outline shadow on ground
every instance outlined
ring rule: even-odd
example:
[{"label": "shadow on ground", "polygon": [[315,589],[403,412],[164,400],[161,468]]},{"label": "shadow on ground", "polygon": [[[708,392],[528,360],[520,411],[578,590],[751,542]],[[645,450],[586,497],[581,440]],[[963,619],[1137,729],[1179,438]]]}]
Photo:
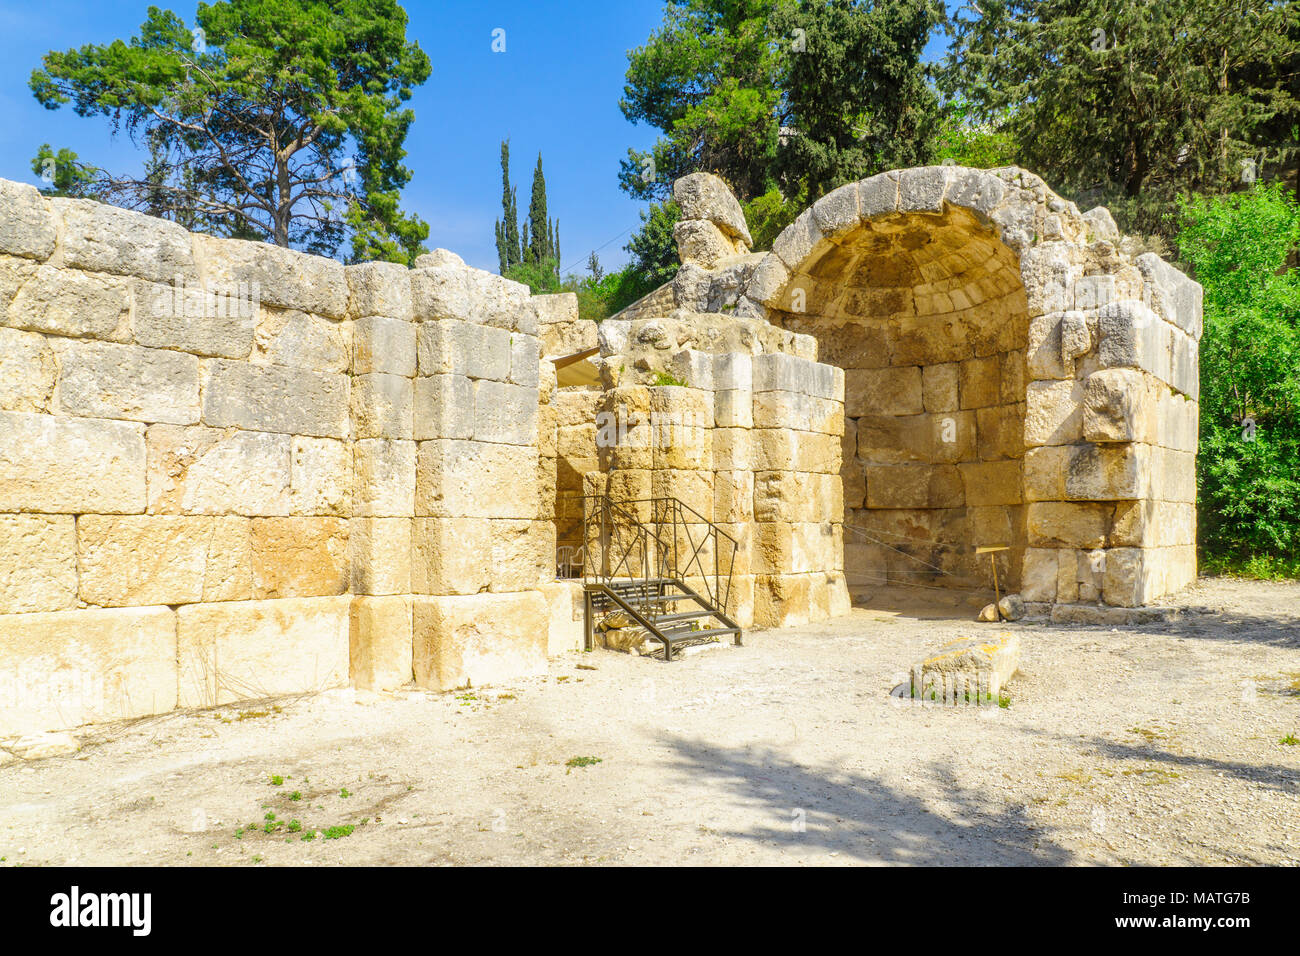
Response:
[{"label": "shadow on ground", "polygon": [[[682,738],[669,738],[666,743],[676,750],[675,770],[693,778],[708,777],[717,788],[729,790],[742,804],[765,811],[773,823],[742,830],[714,830],[721,837],[763,844],[786,844],[793,848],[814,847],[866,862],[923,865],[1063,865],[1073,862],[1073,854],[1056,844],[1044,833],[1031,828],[1021,806],[992,808],[973,793],[957,786],[949,769],[917,765],[914,776],[928,779],[933,794],[927,802],[865,774],[797,765],[769,748],[729,749]],[[958,846],[956,855],[936,848]],[[802,810],[803,832],[795,829]],[[942,815],[931,807],[944,807]]]}]

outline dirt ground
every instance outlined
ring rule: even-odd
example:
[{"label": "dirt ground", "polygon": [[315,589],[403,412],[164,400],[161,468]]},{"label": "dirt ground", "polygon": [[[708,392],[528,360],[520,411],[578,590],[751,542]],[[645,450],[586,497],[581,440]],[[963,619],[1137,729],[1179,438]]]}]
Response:
[{"label": "dirt ground", "polygon": [[[964,606],[862,610],[829,623],[747,634],[745,647],[711,649],[670,664],[603,651],[558,658],[547,676],[439,696],[414,690],[384,696],[342,691],[166,716],[82,731],[79,754],[0,766],[0,857],[4,865],[659,864],[1300,864],[1300,746],[1282,743],[1300,733],[1300,585],[1205,579],[1179,596],[1182,620],[1124,628],[971,624]],[[914,706],[887,696],[909,665],[948,639],[1009,627],[1021,633],[1024,655],[1006,707],[952,708]]]}]

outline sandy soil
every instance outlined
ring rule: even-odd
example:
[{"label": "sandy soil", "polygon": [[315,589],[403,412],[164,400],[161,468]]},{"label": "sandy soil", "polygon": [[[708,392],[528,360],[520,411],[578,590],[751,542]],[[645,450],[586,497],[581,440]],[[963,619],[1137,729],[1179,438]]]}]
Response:
[{"label": "sandy soil", "polygon": [[[1300,747],[1280,742],[1300,730],[1300,585],[1204,580],[1178,598],[1189,610],[1180,621],[1125,629],[971,624],[964,608],[865,610],[823,625],[748,634],[745,647],[712,649],[672,664],[602,652],[561,657],[545,677],[453,694],[338,692],[166,716],[85,731],[78,754],[0,766],[0,855],[5,865],[62,864],[759,864],[1300,864]],[[950,709],[913,706],[887,696],[911,663],[948,639],[1010,627],[1022,634],[1023,658],[1006,707]]]}]

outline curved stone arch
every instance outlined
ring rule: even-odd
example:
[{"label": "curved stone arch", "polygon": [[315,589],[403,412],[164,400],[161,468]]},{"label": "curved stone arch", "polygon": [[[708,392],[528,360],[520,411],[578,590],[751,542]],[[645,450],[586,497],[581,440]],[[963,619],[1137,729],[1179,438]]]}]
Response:
[{"label": "curved stone arch", "polygon": [[[1137,605],[1176,589],[1194,578],[1194,467],[1200,287],[1152,254],[1133,256],[1104,208],[1082,213],[1033,174],[1015,167],[986,171],[950,165],[887,172],[841,187],[817,201],[784,230],[748,279],[740,308],[818,339],[820,359],[846,369],[846,571],[868,570],[889,580],[907,567],[942,569],[931,583],[984,584],[972,557],[975,544],[1010,544],[1004,573],[1034,602]],[[854,528],[866,515],[871,543],[854,558]],[[958,436],[953,448],[940,445],[939,428]]]}]

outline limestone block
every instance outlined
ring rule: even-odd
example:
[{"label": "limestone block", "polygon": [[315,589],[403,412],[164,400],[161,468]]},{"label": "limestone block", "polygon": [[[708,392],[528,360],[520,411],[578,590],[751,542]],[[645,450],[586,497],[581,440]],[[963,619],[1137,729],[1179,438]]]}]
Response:
[{"label": "limestone block", "polygon": [[742,208],[733,193],[721,179],[713,174],[700,172],[687,175],[676,180],[673,185],[674,198],[680,207],[682,220],[706,220],[716,225],[729,237],[742,241],[745,247],[752,247],[753,241],[748,230]]},{"label": "limestone block", "polygon": [[534,518],[537,512],[537,488],[538,456],[536,448],[490,443],[440,439],[419,443],[416,476],[416,513],[421,516],[458,517]]},{"label": "limestone block", "polygon": [[[127,276],[135,276],[157,282],[172,282],[177,275],[187,282],[197,280],[198,272],[190,234],[177,224],[154,217],[89,200],[56,198],[49,201],[50,208],[61,220],[61,247],[64,264],[70,267]],[[247,243],[260,249],[271,249],[263,243]]]},{"label": "limestone block", "polygon": [[935,365],[928,365],[922,368],[922,391],[924,412],[942,412],[955,411],[961,407],[959,396],[959,387],[961,368],[961,363],[944,363]]},{"label": "limestone block", "polygon": [[359,439],[354,444],[354,468],[353,515],[359,517],[409,517],[415,514],[417,491],[417,443],[413,441],[380,439]]},{"label": "limestone block", "polygon": [[486,553],[490,570],[489,590],[500,594],[535,588],[543,582],[553,580],[555,576],[556,550],[555,526],[551,521],[506,519],[502,520],[490,519],[489,546]]},{"label": "limestone block", "polygon": [[1065,312],[1054,312],[1036,316],[1030,320],[1027,343],[1027,366],[1031,378],[1040,380],[1073,378],[1073,363],[1066,364],[1062,347],[1062,325]]},{"label": "limestone block", "polygon": [[[540,383],[540,366],[541,362],[540,341],[537,337],[513,332],[511,339],[509,382],[514,385],[537,389]],[[554,369],[551,365],[550,371],[554,375]]]},{"label": "limestone block", "polygon": [[473,381],[474,397],[473,437],[476,441],[535,447],[538,440],[538,389],[518,386],[490,380]]},{"label": "limestone block", "polygon": [[178,605],[203,601],[246,600],[252,596],[252,560],[248,519],[233,517],[203,517],[152,515],[112,516],[83,515],[76,520],[81,601],[102,606]]},{"label": "limestone block", "polygon": [[54,353],[42,335],[5,328],[0,328],[0,411],[37,412],[49,412],[58,370]]},{"label": "limestone block", "polygon": [[1135,607],[1147,603],[1148,594],[1152,591],[1149,570],[1146,566],[1146,550],[1138,548],[1110,548],[1105,553],[1105,560],[1102,596],[1108,605],[1124,607]]},{"label": "limestone block", "polygon": [[415,598],[414,611],[414,667],[416,682],[423,687],[438,690],[482,686],[519,677],[545,674],[551,608],[539,590],[511,594],[493,594]]},{"label": "limestone block", "polygon": [[1065,482],[1073,449],[1068,446],[1047,446],[1027,449],[1024,458],[1024,483],[1026,501],[1053,500],[1063,500],[1065,496]]},{"label": "limestone block", "polygon": [[145,508],[144,426],[135,423],[69,418],[22,412],[0,412],[0,512],[95,513],[140,513]]},{"label": "limestone block", "polygon": [[1194,545],[1196,532],[1196,511],[1194,503],[1143,500],[1120,502],[1115,505],[1114,523],[1109,539],[1110,544],[1117,547],[1165,547]]},{"label": "limestone block", "polygon": [[1079,445],[1071,450],[1065,481],[1066,498],[1072,500],[1093,500],[1097,501],[1145,498],[1151,485],[1152,459],[1150,446],[1139,444],[1115,444],[1111,445]]},{"label": "limestone block", "polygon": [[755,627],[777,627],[796,626],[808,623],[810,615],[812,581],[810,575],[794,574],[756,574],[754,578],[754,600],[753,621]]},{"label": "limestone block", "polygon": [[325,596],[347,593],[351,575],[348,545],[348,521],[340,517],[294,517],[253,518],[250,535],[252,558],[253,595],[255,599]]},{"label": "limestone block", "polygon": [[965,503],[962,477],[956,466],[912,464],[890,465],[877,465],[867,464],[865,468],[867,480],[867,508],[935,508],[960,507]]},{"label": "limestone block", "polygon": [[166,285],[138,279],[134,284],[135,310],[133,320],[134,342],[145,347],[175,349],[203,356],[246,360],[252,351],[260,304],[246,285],[243,289],[205,288],[195,283],[174,282]]},{"label": "limestone block", "polygon": [[444,320],[421,323],[417,333],[418,364],[421,375],[454,373],[476,379],[488,379],[505,382],[510,376],[512,337],[510,330],[465,322]]},{"label": "limestone block", "polygon": [[713,269],[723,260],[735,254],[737,250],[734,243],[713,223],[706,220],[691,219],[678,221],[674,226],[673,233],[680,261],[684,264],[689,263],[697,264],[706,269]]},{"label": "limestone block", "polygon": [[755,479],[752,471],[718,471],[714,477],[714,499],[712,512],[713,520],[719,523],[729,523],[750,521],[754,519],[754,499]]},{"label": "limestone block", "polygon": [[884,415],[908,415],[921,413],[924,409],[921,367],[915,366],[846,370],[845,397],[845,413],[855,418],[865,414]]},{"label": "limestone block", "polygon": [[1000,399],[1001,404],[1011,404],[1025,401],[1027,379],[1025,353],[1020,349],[999,354]]},{"label": "limestone block", "polygon": [[[1054,602],[1057,598],[1058,568],[1058,553],[1056,549],[1036,548],[1026,548],[1024,555],[1020,594],[1026,602]],[[1073,567],[1073,552],[1069,552],[1071,565]]]},{"label": "limestone block", "polygon": [[292,509],[286,491],[290,485],[291,436],[282,435],[157,424],[148,430],[148,500],[150,513],[193,514],[287,514]]},{"label": "limestone block", "polygon": [[723,390],[714,392],[714,420],[717,428],[751,428],[753,424],[753,393],[746,390]]},{"label": "limestone block", "polygon": [[706,515],[713,502],[712,472],[703,471],[676,470],[655,470],[651,475],[651,496],[658,498],[675,498],[702,515]]},{"label": "limestone block", "polygon": [[[410,270],[403,264],[376,261],[347,266],[345,271],[349,294],[348,314],[356,318],[376,317],[409,322],[414,318],[412,300]],[[409,374],[386,368],[375,371],[393,371],[397,374]]]},{"label": "limestone block", "polygon": [[9,304],[7,325],[35,332],[46,332],[68,337],[121,338],[127,334],[123,329],[131,302],[130,286],[125,280],[42,265],[21,287]]},{"label": "limestone block", "polygon": [[456,266],[465,266],[464,260],[458,255],[446,249],[438,248],[429,253],[425,253],[417,257],[413,265],[414,269],[426,269]]},{"label": "limestone block", "polygon": [[756,460],[763,470],[838,474],[840,465],[841,439],[830,435],[790,430],[770,429],[759,429],[751,433],[756,444]]},{"label": "limestone block", "polygon": [[413,678],[413,600],[409,595],[353,597],[350,605],[350,673],[354,686],[359,689],[373,691],[393,690],[411,682]]},{"label": "limestone block", "polygon": [[463,375],[439,374],[416,379],[414,387],[414,432],[417,439],[457,438],[468,439],[474,437],[476,406],[475,382]]},{"label": "limestone block", "polygon": [[1114,507],[1107,504],[1086,503],[1032,502],[1026,508],[1029,546],[1037,548],[1068,548],[1093,549],[1106,547]]},{"label": "limestone block", "polygon": [[1156,313],[1143,303],[1131,300],[1122,300],[1108,305],[1099,310],[1099,336],[1098,360],[1103,367],[1130,367],[1146,369],[1167,382],[1170,357],[1168,353],[1170,345],[1169,328]]},{"label": "limestone block", "polygon": [[542,584],[540,589],[550,609],[547,645],[547,653],[550,658],[566,652],[583,650],[584,635],[582,587],[578,582],[555,581]]},{"label": "limestone block", "polygon": [[1029,383],[1026,392],[1026,411],[1024,423],[1024,444],[1028,447],[1070,444],[1082,437],[1085,390],[1082,382],[1075,380],[1037,381]]},{"label": "limestone block", "polygon": [[1120,241],[1121,235],[1115,221],[1107,208],[1099,206],[1082,213],[1082,217],[1088,225],[1089,239],[1102,240],[1115,243]]},{"label": "limestone block", "polygon": [[1149,303],[1158,315],[1176,326],[1194,339],[1199,340],[1202,329],[1202,310],[1203,290],[1201,286],[1153,253],[1146,253],[1137,257],[1136,263],[1143,277],[1144,293],[1149,296]]},{"label": "limestone block", "polygon": [[351,585],[353,593],[363,595],[407,594],[411,592],[412,536],[412,519],[403,517],[376,518],[370,517],[351,518],[348,538],[351,560]]},{"label": "limestone block", "polygon": [[86,418],[121,419],[153,423],[194,424],[199,420],[199,359],[186,354],[127,345],[57,340],[53,344],[60,364],[57,404],[61,413]]},{"label": "limestone block", "polygon": [[177,705],[177,649],[175,616],[168,608],[147,608],[79,610],[0,616],[0,660],[7,662],[0,674],[0,735],[22,734],[69,728],[88,723],[125,719],[167,712]]},{"label": "limestone block", "polygon": [[1131,446],[1149,449],[1152,472],[1151,485],[1152,497],[1179,502],[1196,502],[1195,461],[1194,453],[1150,446]]},{"label": "limestone block", "polygon": [[[576,293],[570,292],[536,295],[531,297],[530,303],[536,314],[540,337],[549,342],[551,336],[567,328],[569,324],[579,321],[579,301]],[[562,355],[583,350],[580,348],[569,351],[545,349],[545,355]],[[596,330],[596,323],[591,323],[590,327],[593,337]],[[562,327],[558,330],[551,327]]]},{"label": "limestone block", "polygon": [[1198,400],[1200,381],[1198,344],[1194,338],[1178,330],[1171,330],[1170,375],[1167,380],[1175,389],[1193,400]]},{"label": "limestone block", "polygon": [[0,614],[62,610],[75,607],[77,599],[77,573],[75,519],[69,515],[12,515],[0,515]]},{"label": "limestone block", "polygon": [[833,244],[824,235],[816,222],[812,209],[805,210],[787,227],[782,231],[773,244],[772,250],[792,272],[800,270],[809,262],[814,260],[817,254],[829,249]]},{"label": "limestone block", "polygon": [[785,296],[791,277],[785,263],[774,253],[768,253],[755,268],[746,287],[746,295],[754,301],[770,307],[777,307]]},{"label": "limestone block", "polygon": [[999,179],[981,170],[958,168],[950,170],[951,176],[945,196],[948,203],[974,211],[987,219],[1001,203],[1006,193],[1006,187]]},{"label": "limestone block", "polygon": [[492,552],[492,535],[498,522],[483,518],[416,518],[413,523],[411,569],[411,592],[421,594],[475,594],[488,591],[493,581]]},{"label": "limestone block", "polygon": [[903,170],[899,179],[899,212],[928,212],[939,213],[943,211],[943,202],[949,182],[953,177],[956,169],[942,166],[928,166]]},{"label": "limestone block", "polygon": [[720,470],[745,470],[753,468],[757,460],[755,454],[755,432],[742,428],[717,428],[712,435],[712,454],[714,466]]},{"label": "limestone block", "polygon": [[205,277],[209,284],[232,288],[246,282],[248,289],[256,289],[262,304],[289,309],[298,309],[315,315],[338,319],[346,317],[349,300],[348,283],[345,268],[339,261],[259,242],[235,239],[220,239],[197,235],[194,239],[204,260]]},{"label": "limestone block", "polygon": [[976,413],[976,425],[980,457],[984,459],[1020,458],[1025,452],[1025,424],[1027,405],[1022,403],[1015,405],[1001,405],[978,409]]},{"label": "limestone block", "polygon": [[[194,604],[178,609],[176,640],[179,664],[179,705],[183,707],[206,707],[239,700],[313,692],[346,685],[349,677],[351,596]],[[176,673],[177,657],[172,658],[172,669]]]},{"label": "limestone block", "polygon": [[769,353],[752,357],[752,379],[754,392],[781,390],[804,393],[825,400],[839,400],[843,398],[836,390],[836,376],[834,367],[787,354]]},{"label": "limestone block", "polygon": [[261,308],[255,334],[254,362],[306,369],[319,372],[347,372],[351,367],[352,347],[352,325],[293,309]]},{"label": "limestone block", "polygon": [[1155,441],[1157,437],[1157,426],[1154,396],[1143,373],[1134,369],[1100,369],[1087,377],[1083,389],[1082,436],[1090,442],[1110,442]]},{"label": "limestone block", "polygon": [[829,237],[839,237],[855,230],[861,225],[861,218],[858,183],[848,183],[824,195],[813,204],[813,214],[814,220],[823,234]]},{"label": "limestone block", "polygon": [[206,371],[203,398],[203,420],[206,425],[321,437],[345,438],[349,432],[348,375],[218,360],[211,360]]},{"label": "limestone block", "polygon": [[414,434],[414,384],[410,378],[384,373],[368,373],[353,377],[351,387],[353,434],[358,438],[377,438],[410,439]]},{"label": "limestone block", "polygon": [[1000,393],[1000,367],[999,358],[995,355],[963,361],[959,364],[959,385],[960,407],[964,409],[977,409],[998,404]]},{"label": "limestone block", "polygon": [[452,319],[490,326],[509,331],[521,331],[536,334],[537,316],[529,304],[530,292],[527,286],[484,271],[465,266],[452,266],[416,269],[411,274],[413,305],[416,319],[423,322]]},{"label": "limestone block", "polygon": [[416,325],[408,321],[377,315],[356,320],[353,324],[353,343],[352,372],[357,375],[379,372],[408,377],[413,377],[417,370]]},{"label": "limestone block", "polygon": [[1021,479],[1021,461],[1008,460],[973,462],[962,462],[956,466],[960,472],[965,502],[969,506],[1013,505],[1022,502]]},{"label": "limestone block", "polygon": [[54,251],[56,237],[55,225],[44,200],[38,191],[31,185],[0,179],[0,210],[4,211],[0,219],[0,252],[44,261]]}]

